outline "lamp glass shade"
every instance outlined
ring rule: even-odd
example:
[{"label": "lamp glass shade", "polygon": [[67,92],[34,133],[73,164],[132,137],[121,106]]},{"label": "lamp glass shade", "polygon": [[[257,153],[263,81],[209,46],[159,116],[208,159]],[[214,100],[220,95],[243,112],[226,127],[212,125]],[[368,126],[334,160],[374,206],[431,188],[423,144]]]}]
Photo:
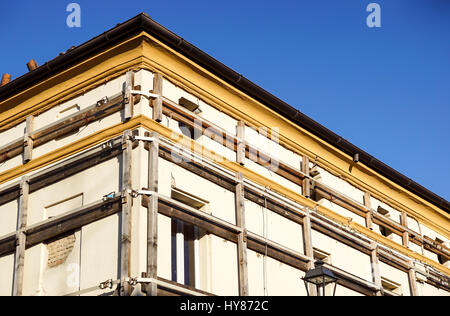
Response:
[{"label": "lamp glass shade", "polygon": [[305,281],[316,285],[333,283],[337,281],[337,280],[332,271],[328,269],[321,265],[319,265],[314,269],[307,271],[307,272],[304,278]]}]

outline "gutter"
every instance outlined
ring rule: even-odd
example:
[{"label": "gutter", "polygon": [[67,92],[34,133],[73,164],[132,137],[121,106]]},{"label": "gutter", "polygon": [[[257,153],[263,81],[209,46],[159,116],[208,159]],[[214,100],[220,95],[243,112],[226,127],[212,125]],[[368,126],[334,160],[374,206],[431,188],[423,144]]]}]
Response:
[{"label": "gutter", "polygon": [[141,13],[135,17],[77,47],[70,50],[49,62],[1,87],[0,88],[0,100],[3,100],[48,77],[116,43],[141,31],[145,31],[172,48],[183,54],[198,64],[265,105],[352,157],[358,154],[360,163],[364,164],[397,184],[405,188],[450,214],[450,202],[434,193],[380,161],[294,108],[223,64],[151,19],[147,14]]}]

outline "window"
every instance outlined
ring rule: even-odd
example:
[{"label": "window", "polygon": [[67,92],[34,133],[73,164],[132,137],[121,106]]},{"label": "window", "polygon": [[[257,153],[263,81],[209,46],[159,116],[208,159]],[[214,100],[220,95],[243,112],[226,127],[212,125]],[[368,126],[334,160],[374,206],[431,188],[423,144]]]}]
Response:
[{"label": "window", "polygon": [[190,111],[196,113],[196,114],[201,113],[201,111],[199,105],[191,101],[190,101],[183,97],[182,96],[179,100],[179,104]]},{"label": "window", "polygon": [[178,126],[180,130],[183,135],[194,140],[198,140],[203,136],[202,134],[202,130],[198,127],[189,125],[182,122],[178,122]]},{"label": "window", "polygon": [[[320,260],[329,265],[331,265],[331,254],[316,248],[313,248],[313,254],[315,261]],[[332,284],[327,284],[325,287],[325,296],[332,296],[336,285]],[[322,295],[324,294],[319,294]]]},{"label": "window", "polygon": [[[171,249],[172,281],[199,289],[209,290],[206,286],[201,283],[206,284],[205,280],[207,277],[207,270],[208,241],[206,232],[202,229],[191,224],[186,223],[178,219],[173,218],[171,230]],[[171,194],[172,199],[176,200],[193,208],[207,212],[208,208],[207,202],[197,197],[191,195],[179,189],[173,188]]]},{"label": "window", "polygon": [[198,210],[207,211],[208,201],[206,201],[200,198],[190,194],[180,189],[176,188],[172,188],[171,193],[171,198],[189,206]]},{"label": "window", "polygon": [[[182,133],[186,136],[195,140],[198,140],[202,135],[202,130],[201,125],[197,126],[195,121],[194,119],[193,125],[182,123],[184,122],[178,122],[178,125]],[[192,112],[196,114],[198,114],[202,112],[200,109],[199,105],[183,97],[179,99],[179,104],[183,107]]]},{"label": "window", "polygon": [[[447,257],[441,254],[439,254],[437,255],[439,263],[447,267],[450,267],[450,259]],[[445,242],[442,240],[436,237],[435,240],[438,246],[445,246]]]},{"label": "window", "polygon": [[[393,232],[388,228],[381,225],[379,225],[379,228],[380,232],[382,235],[391,239],[393,238],[392,234]],[[377,210],[378,213],[388,218],[390,218],[390,216],[389,211],[379,206]]]},{"label": "window", "polygon": [[389,212],[389,211],[379,206],[377,210],[377,212],[386,217],[390,217]]},{"label": "window", "polygon": [[172,219],[172,280],[178,283],[197,288],[200,286],[200,273],[199,248],[200,232],[199,228],[176,219]]},{"label": "window", "polygon": [[385,278],[383,276],[381,279],[382,283],[382,287],[385,292],[386,295],[393,296],[402,296],[402,292],[401,285]]}]

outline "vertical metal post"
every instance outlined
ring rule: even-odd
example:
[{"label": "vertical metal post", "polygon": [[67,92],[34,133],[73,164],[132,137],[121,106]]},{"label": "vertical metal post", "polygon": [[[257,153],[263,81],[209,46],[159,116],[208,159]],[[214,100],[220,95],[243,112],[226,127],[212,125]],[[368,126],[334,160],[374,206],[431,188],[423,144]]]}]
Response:
[{"label": "vertical metal post", "polygon": [[[374,283],[381,288],[382,286],[378,256],[376,243],[374,242],[371,244],[372,248],[370,258],[372,269],[372,278]],[[370,201],[371,196],[369,192],[365,192],[364,197],[364,205],[369,209],[366,213],[366,227],[373,230],[373,226],[371,206],[371,199]],[[376,296],[382,296],[382,291],[380,290],[376,292]]]},{"label": "vertical metal post", "polygon": [[[309,210],[306,210],[306,215],[303,219],[303,234],[304,250],[304,254],[310,259],[307,264],[307,270],[309,270],[314,269],[315,265],[314,264],[314,252],[312,242],[312,236],[311,221],[310,217]],[[307,288],[307,292],[308,291],[310,296],[317,296],[318,294],[316,287],[311,284],[308,283],[309,292]]]},{"label": "vertical metal post", "polygon": [[301,167],[302,171],[306,176],[303,181],[302,185],[303,195],[308,198],[312,197],[311,196],[311,183],[309,177],[310,174],[309,159],[307,156],[303,156],[302,158],[302,162]]},{"label": "vertical metal post", "polygon": [[[147,277],[154,279],[157,279],[157,258],[158,250],[157,246],[158,242],[158,198],[157,194],[153,194],[149,197],[149,201],[147,209]],[[149,143],[148,151],[148,189],[156,193],[158,192],[158,169],[159,147],[159,141],[158,143],[159,135],[156,133],[146,133],[146,136],[154,137],[154,141]],[[150,283],[147,287],[147,296],[157,296],[157,283]]]},{"label": "vertical metal post", "polygon": [[32,158],[33,144],[33,140],[31,136],[32,133],[34,128],[34,117],[32,116],[28,116],[26,120],[26,126],[24,138],[24,148],[23,161],[24,163],[28,163]]},{"label": "vertical metal post", "polygon": [[377,247],[375,241],[371,243],[372,248],[370,257],[372,268],[372,273],[373,281],[380,289],[380,290],[376,292],[376,296],[382,296],[382,290],[381,292],[382,285],[381,278],[379,261],[378,256]]},{"label": "vertical metal post", "polygon": [[[409,261],[410,269],[409,267],[408,274],[408,278],[410,287],[410,291],[412,296],[419,296],[415,271],[413,268],[413,261]],[[409,248],[409,232],[405,231],[402,236],[402,240],[403,246]],[[408,226],[408,219],[407,214],[404,210],[401,215],[401,223],[406,229]]]},{"label": "vertical metal post", "polygon": [[236,129],[237,139],[238,137],[237,144],[237,153],[236,151],[237,157],[237,163],[238,163],[243,166],[245,165],[245,153],[246,147],[244,139],[245,137],[245,124],[243,121],[239,121]]},{"label": "vertical metal post", "polygon": [[28,204],[29,192],[29,188],[28,177],[24,176],[21,180],[20,187],[19,209],[18,212],[18,227],[16,239],[17,241],[15,256],[14,278],[13,289],[13,296],[22,296],[23,292],[24,261],[25,257],[26,241],[26,236],[24,232],[26,228],[27,222]]},{"label": "vertical metal post", "polygon": [[120,296],[129,296],[131,293],[131,288],[126,279],[130,277],[131,253],[131,222],[132,200],[132,149],[131,132],[128,130],[123,133],[122,147],[123,145],[122,160],[122,200],[121,223],[121,244],[120,275],[121,289]]},{"label": "vertical metal post", "polygon": [[157,121],[158,122],[162,122],[162,104],[163,82],[163,78],[162,74],[158,73],[154,73],[153,88],[153,93],[159,95],[160,97],[152,100],[153,112],[153,120]]},{"label": "vertical metal post", "polygon": [[366,223],[366,227],[372,230],[373,230],[373,223],[372,218],[371,203],[370,198],[371,196],[369,192],[365,192],[364,197],[364,205],[369,209],[366,213],[365,221]]},{"label": "vertical metal post", "polygon": [[134,105],[134,99],[132,93],[131,95],[131,90],[133,90],[134,86],[134,72],[129,70],[126,74],[126,78],[124,94],[124,119],[125,121],[129,120],[133,117]]},{"label": "vertical metal post", "polygon": [[243,176],[240,172],[237,175],[237,182],[235,195],[236,211],[236,222],[238,227],[242,228],[242,232],[238,235],[238,263],[239,285],[239,296],[249,296],[248,283],[248,274],[247,251],[247,241],[245,219],[245,191],[243,180]]}]

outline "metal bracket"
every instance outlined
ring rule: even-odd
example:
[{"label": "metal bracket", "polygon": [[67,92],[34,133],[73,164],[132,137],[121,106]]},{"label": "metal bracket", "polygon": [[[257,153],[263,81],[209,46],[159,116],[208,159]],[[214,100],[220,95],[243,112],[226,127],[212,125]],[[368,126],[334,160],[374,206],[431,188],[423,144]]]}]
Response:
[{"label": "metal bracket", "polygon": [[130,285],[134,286],[138,284],[147,284],[156,282],[156,279],[152,278],[146,278],[140,277],[142,278],[137,277],[135,278],[126,278],[126,283],[127,281]]},{"label": "metal bracket", "polygon": [[107,96],[104,97],[98,101],[97,100],[96,106],[98,107],[103,105],[107,103],[108,101],[109,103],[109,100]]},{"label": "metal bracket", "polygon": [[157,94],[151,93],[147,93],[142,91],[136,90],[130,90],[129,93],[133,95],[139,95],[143,96],[148,99],[156,99],[161,98],[161,96]]},{"label": "metal bracket", "polygon": [[108,141],[102,144],[102,149],[112,148],[114,144],[115,143],[111,140],[109,141]]},{"label": "metal bracket", "polygon": [[116,193],[114,192],[112,192],[108,194],[103,196],[102,200],[105,202],[112,199],[116,196]]},{"label": "metal bracket", "polygon": [[139,190],[134,193],[137,195],[143,195],[150,196],[154,195],[157,196],[158,194],[157,192],[148,190]]},{"label": "metal bracket", "polygon": [[108,280],[99,284],[99,288],[103,290],[104,289],[108,289],[106,288],[112,289],[114,284],[113,285],[113,280],[111,279]]},{"label": "metal bracket", "polygon": [[314,208],[314,209],[311,210],[313,211],[315,211],[313,212],[318,213],[319,204],[316,204]]},{"label": "metal bracket", "polygon": [[126,204],[128,202],[128,198],[129,196],[133,197],[133,191],[129,189],[127,190],[125,190],[121,192],[122,204]]},{"label": "metal bracket", "polygon": [[17,231],[15,237],[15,245],[17,248],[20,244],[20,233],[22,232]]},{"label": "metal bracket", "polygon": [[144,141],[151,142],[155,142],[159,141],[157,139],[153,137],[139,136],[132,136],[134,142],[135,141]]},{"label": "metal bracket", "polygon": [[246,243],[247,243],[248,239],[248,233],[247,229],[244,229],[243,232],[243,242]]}]

